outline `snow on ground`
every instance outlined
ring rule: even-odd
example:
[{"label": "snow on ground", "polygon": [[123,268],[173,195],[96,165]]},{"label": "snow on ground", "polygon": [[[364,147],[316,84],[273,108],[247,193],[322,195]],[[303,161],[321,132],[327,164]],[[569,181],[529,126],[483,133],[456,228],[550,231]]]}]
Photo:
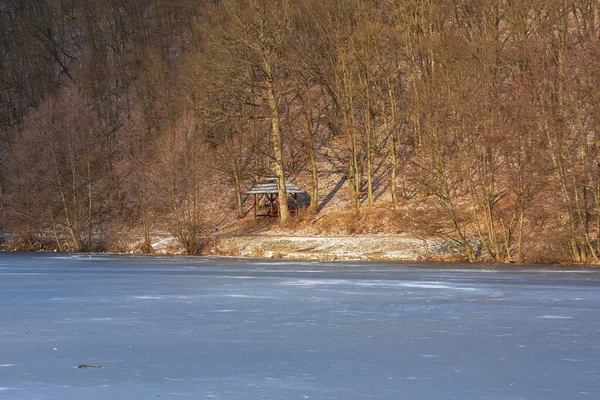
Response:
[{"label": "snow on ground", "polygon": [[420,239],[412,237],[396,235],[364,236],[312,236],[308,237],[290,236],[277,236],[258,235],[254,236],[238,236],[217,238],[211,250],[215,254],[272,257],[303,258],[332,259],[345,259],[413,260],[436,259],[458,259],[462,257],[461,249],[454,243],[440,239]]}]

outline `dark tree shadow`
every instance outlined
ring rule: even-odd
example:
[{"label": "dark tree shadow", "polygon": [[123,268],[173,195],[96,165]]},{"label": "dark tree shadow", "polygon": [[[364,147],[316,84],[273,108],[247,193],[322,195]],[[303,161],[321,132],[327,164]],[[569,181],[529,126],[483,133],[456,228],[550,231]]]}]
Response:
[{"label": "dark tree shadow", "polygon": [[[373,190],[373,199],[376,203],[385,193],[389,188],[389,184],[388,179],[389,173],[388,169],[385,164],[385,160],[381,160],[375,167],[373,174],[372,188]],[[359,197],[361,204],[365,204],[368,200],[367,187],[367,183],[366,179],[361,180],[361,193]]]},{"label": "dark tree shadow", "polygon": [[327,196],[324,197],[322,201],[318,206],[317,208],[317,212],[320,212],[333,198],[342,187],[346,181],[347,177],[344,175],[336,185]]}]

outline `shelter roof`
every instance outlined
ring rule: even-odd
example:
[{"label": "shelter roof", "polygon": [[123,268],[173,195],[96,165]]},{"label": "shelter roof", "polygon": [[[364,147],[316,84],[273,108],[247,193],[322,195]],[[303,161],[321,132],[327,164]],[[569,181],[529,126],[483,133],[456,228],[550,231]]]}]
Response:
[{"label": "shelter roof", "polygon": [[[252,188],[246,194],[278,194],[278,184],[271,179],[267,179],[268,183],[258,183],[254,184]],[[286,192],[289,194],[295,194],[304,193],[304,191],[292,184],[286,181]]]}]

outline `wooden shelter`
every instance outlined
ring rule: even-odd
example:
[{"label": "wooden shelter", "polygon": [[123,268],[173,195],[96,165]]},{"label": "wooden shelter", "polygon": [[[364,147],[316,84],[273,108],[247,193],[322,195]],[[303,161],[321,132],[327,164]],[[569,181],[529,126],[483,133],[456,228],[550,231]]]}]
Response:
[{"label": "wooden shelter", "polygon": [[[260,216],[271,217],[277,217],[279,214],[279,194],[277,178],[267,178],[256,184],[246,193],[254,196],[253,211],[254,209],[254,217]],[[306,193],[294,185],[286,181],[286,192],[288,195],[288,203],[291,199],[291,203],[289,208],[291,213],[295,213],[298,208],[298,194]],[[257,212],[259,208],[266,211],[262,213]]]}]

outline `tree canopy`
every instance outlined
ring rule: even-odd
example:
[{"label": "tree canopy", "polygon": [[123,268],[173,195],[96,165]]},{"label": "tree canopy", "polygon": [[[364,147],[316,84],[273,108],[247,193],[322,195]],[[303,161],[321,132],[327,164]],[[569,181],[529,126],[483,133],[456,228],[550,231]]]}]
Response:
[{"label": "tree canopy", "polygon": [[[347,189],[334,195],[344,197],[347,210],[384,204],[404,215],[420,234],[441,235],[459,243],[470,262],[480,256],[500,262],[548,261],[599,262],[600,218],[600,3],[596,0],[490,0],[329,0],[69,0],[1,0],[0,5],[0,131],[2,230],[15,235],[25,249],[47,240],[60,250],[88,250],[110,247],[113,234],[126,227],[139,229],[149,252],[151,230],[167,228],[193,253],[199,252],[198,241],[207,228],[206,214],[223,205],[207,194],[218,183],[228,188],[224,200],[240,218],[244,215],[244,191],[257,176],[277,176],[280,198],[285,198],[285,180],[305,175],[311,196],[310,212],[317,212],[324,193],[322,179],[327,174],[339,174]],[[281,202],[281,222],[288,218],[287,202]]]}]

